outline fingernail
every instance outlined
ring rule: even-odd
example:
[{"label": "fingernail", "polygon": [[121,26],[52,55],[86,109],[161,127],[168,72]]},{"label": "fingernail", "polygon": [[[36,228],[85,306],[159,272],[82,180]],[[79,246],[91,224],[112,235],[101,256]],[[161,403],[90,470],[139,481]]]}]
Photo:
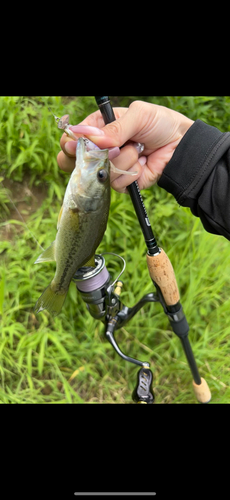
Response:
[{"label": "fingernail", "polygon": [[142,166],[144,166],[145,165],[147,160],[146,156],[143,156],[139,158],[138,161],[141,165]]},{"label": "fingernail", "polygon": [[134,146],[137,151],[139,155],[140,154],[143,152],[143,151],[145,147],[145,145],[141,143],[133,143],[132,146],[133,144],[133,148]]},{"label": "fingernail", "polygon": [[120,151],[119,147],[113,147],[115,148],[111,148],[109,149],[109,153],[108,157],[110,161],[111,160],[115,158],[120,155]]},{"label": "fingernail", "polygon": [[99,128],[86,125],[77,125],[73,126],[68,127],[74,132],[82,134],[89,136],[96,136],[94,137],[100,136],[104,136],[104,132],[100,129]]},{"label": "fingernail", "polygon": [[65,145],[65,150],[68,154],[72,155],[76,155],[76,151],[77,143],[76,141],[71,141],[73,140],[66,142]]}]

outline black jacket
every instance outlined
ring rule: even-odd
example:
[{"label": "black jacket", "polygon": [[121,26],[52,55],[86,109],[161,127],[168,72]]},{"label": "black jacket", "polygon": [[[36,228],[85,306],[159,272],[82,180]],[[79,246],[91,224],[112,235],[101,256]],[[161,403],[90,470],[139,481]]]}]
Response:
[{"label": "black jacket", "polygon": [[230,241],[230,133],[222,133],[217,128],[210,126],[197,119],[189,129],[177,147],[171,159],[165,168],[158,184],[173,195],[181,206],[189,207],[194,215],[200,218],[205,229],[210,233],[223,235]]}]

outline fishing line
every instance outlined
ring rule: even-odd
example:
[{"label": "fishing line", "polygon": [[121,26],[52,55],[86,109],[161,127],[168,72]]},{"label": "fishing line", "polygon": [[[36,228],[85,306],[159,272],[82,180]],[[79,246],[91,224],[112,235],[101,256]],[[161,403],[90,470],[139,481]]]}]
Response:
[{"label": "fishing line", "polygon": [[124,258],[121,256],[113,252],[102,252],[101,255],[112,255],[117,257],[123,261],[123,267],[120,273],[119,274],[110,286],[111,287],[115,286],[114,285],[118,280],[125,270],[126,266],[126,262]]}]

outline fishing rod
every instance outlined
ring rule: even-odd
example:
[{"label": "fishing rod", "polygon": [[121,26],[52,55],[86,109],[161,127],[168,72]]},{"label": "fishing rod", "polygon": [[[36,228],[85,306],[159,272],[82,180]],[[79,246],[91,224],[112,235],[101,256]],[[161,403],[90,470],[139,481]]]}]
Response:
[{"label": "fishing rod", "polygon": [[[147,263],[150,276],[156,288],[157,294],[150,297],[145,301],[159,301],[161,304],[165,313],[168,317],[174,333],[180,338],[193,378],[193,388],[197,398],[200,403],[208,403],[212,397],[208,386],[205,380],[200,376],[188,336],[189,328],[180,300],[179,291],[173,267],[167,255],[162,248],[158,246],[154,235],[151,226],[143,200],[139,189],[138,182],[134,181],[131,185],[127,187],[147,246]],[[96,101],[106,125],[116,120],[114,112],[110,102],[109,96],[95,96]],[[134,397],[135,402],[145,402],[152,403],[154,398],[150,401],[144,400],[140,385],[143,384],[143,368],[138,374],[138,382]],[[117,327],[120,327],[118,318],[114,318],[107,320],[107,330],[106,335],[111,343],[111,336]],[[152,374],[149,365],[144,364],[146,375],[146,382],[149,391],[152,381]]]},{"label": "fishing rod", "polygon": [[[172,265],[164,250],[157,245],[137,181],[136,181],[127,187],[147,246],[147,263],[150,276],[156,289],[156,293],[150,293],[142,297],[137,304],[130,308],[124,305],[120,299],[123,285],[123,281],[118,281],[125,268],[125,260],[120,256],[111,252],[105,252],[100,255],[95,255],[95,268],[83,266],[74,275],[73,280],[92,317],[101,320],[105,325],[105,336],[120,357],[141,367],[137,375],[137,383],[132,395],[133,400],[137,403],[146,404],[154,404],[153,381],[153,375],[149,363],[132,358],[124,354],[120,349],[115,339],[114,334],[116,330],[124,326],[146,304],[154,302],[160,302],[175,334],[180,338],[193,378],[193,388],[198,401],[202,403],[208,403],[211,398],[210,390],[205,380],[200,376],[188,337],[189,327],[180,302],[180,297],[175,275]],[[123,261],[123,269],[117,278],[113,282],[107,269],[103,255],[115,255]],[[108,96],[96,96],[96,101],[103,117],[105,124],[110,123],[116,119]],[[60,119],[54,115],[58,128],[62,129],[76,141],[76,137],[70,129],[69,116],[65,115]],[[85,139],[87,147],[87,139]]]}]

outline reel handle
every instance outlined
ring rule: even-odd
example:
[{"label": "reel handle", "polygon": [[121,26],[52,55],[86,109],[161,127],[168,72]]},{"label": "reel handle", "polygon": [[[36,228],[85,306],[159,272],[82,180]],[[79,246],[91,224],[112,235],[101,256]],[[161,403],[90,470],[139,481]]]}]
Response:
[{"label": "reel handle", "polygon": [[148,368],[146,367],[142,367],[139,371],[137,375],[137,384],[132,394],[132,398],[135,403],[144,404],[153,404],[155,399],[155,397],[153,392],[152,385],[153,378],[152,371]]}]

